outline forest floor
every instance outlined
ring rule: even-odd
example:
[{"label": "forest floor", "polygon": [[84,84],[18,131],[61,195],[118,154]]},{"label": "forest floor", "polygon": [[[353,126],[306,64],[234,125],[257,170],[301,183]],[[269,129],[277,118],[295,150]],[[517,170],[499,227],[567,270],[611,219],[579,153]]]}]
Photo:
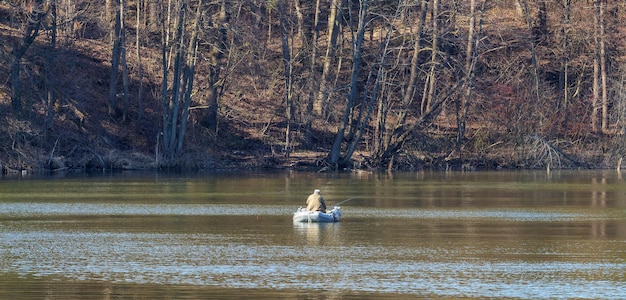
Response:
[{"label": "forest floor", "polygon": [[[17,44],[20,32],[0,24],[0,113],[0,169],[3,174],[12,173],[51,171],[63,172],[72,170],[115,169],[155,170],[161,168],[156,151],[161,126],[160,102],[153,96],[159,85],[146,79],[144,87],[143,114],[139,116],[139,104],[134,102],[130,105],[127,120],[122,120],[120,111],[114,116],[109,116],[107,109],[107,98],[110,69],[110,48],[108,44],[98,40],[79,39],[59,47],[54,56],[54,90],[61,96],[55,102],[53,126],[45,131],[45,97],[28,88],[23,99],[26,115],[18,118],[12,113],[10,79],[11,46]],[[321,161],[326,154],[326,148],[315,151],[303,150],[293,151],[288,158],[278,145],[281,139],[280,130],[274,130],[272,106],[263,99],[238,99],[239,103],[230,102],[222,107],[220,124],[218,132],[212,132],[192,121],[187,136],[188,147],[183,159],[182,169],[253,169],[257,168],[319,170]],[[38,39],[29,50],[24,61],[42,63],[48,52],[43,40]],[[144,78],[159,78],[158,70],[149,66],[159,62],[158,54],[143,48],[143,62],[146,66]],[[43,72],[38,66],[32,66],[31,71]],[[133,57],[129,57],[129,64],[134,64]],[[32,81],[22,85],[36,84]]]},{"label": "forest floor", "polygon": [[[24,61],[23,82],[25,115],[17,119],[12,112],[11,104],[10,69],[12,47],[19,42],[21,32],[0,23],[0,169],[3,174],[97,170],[110,169],[156,170],[162,168],[157,148],[160,142],[161,104],[157,96],[160,89],[159,52],[141,48],[144,68],[143,97],[140,103],[135,100],[131,101],[126,119],[122,118],[120,101],[115,115],[110,116],[107,111],[110,68],[110,45],[102,39],[74,39],[70,41],[61,40],[53,54],[53,82],[42,83],[46,57],[51,54],[44,38],[39,38],[28,51]],[[240,97],[226,93],[220,108],[218,129],[213,132],[202,126],[193,112],[186,139],[186,150],[178,167],[183,170],[284,169],[315,171],[332,171],[326,160],[336,129],[320,121],[314,124],[314,150],[305,150],[296,142],[288,158],[280,146],[284,144],[284,126],[278,117],[280,104],[276,104],[275,97]],[[553,167],[558,168],[614,168],[620,158],[607,152],[614,142],[613,138],[589,135],[586,139],[562,145],[540,140],[535,141],[538,147],[545,147],[536,154],[550,157],[513,157],[519,145],[495,139],[480,147],[476,146],[476,133],[471,149],[463,152],[463,160],[452,148],[454,115],[450,114],[438,117],[437,127],[419,137],[419,146],[408,147],[387,170],[413,170],[428,169],[447,170],[527,169]],[[55,96],[53,124],[46,130],[46,97],[40,93],[41,89],[27,87],[52,85]],[[367,144],[353,156],[354,170],[369,171]],[[237,86],[231,85],[232,91],[253,89],[244,80]],[[131,95],[138,95],[138,82],[132,82]],[[129,66],[138,65],[135,56],[129,55]],[[294,136],[302,135],[302,128],[294,128]],[[542,160],[536,164],[532,159]]]}]

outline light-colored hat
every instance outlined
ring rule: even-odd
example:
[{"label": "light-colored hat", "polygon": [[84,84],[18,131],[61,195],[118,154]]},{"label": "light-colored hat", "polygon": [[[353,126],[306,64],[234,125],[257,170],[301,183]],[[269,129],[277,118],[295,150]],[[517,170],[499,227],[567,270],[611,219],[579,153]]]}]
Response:
[{"label": "light-colored hat", "polygon": [[321,191],[319,189],[315,189],[314,192],[314,193],[319,194],[320,194]]}]

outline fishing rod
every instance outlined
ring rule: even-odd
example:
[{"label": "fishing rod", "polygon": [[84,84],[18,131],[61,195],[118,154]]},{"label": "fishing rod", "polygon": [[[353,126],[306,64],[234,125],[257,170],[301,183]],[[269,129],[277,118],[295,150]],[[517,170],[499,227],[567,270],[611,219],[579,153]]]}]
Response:
[{"label": "fishing rod", "polygon": [[354,199],[358,198],[360,196],[355,196],[350,198],[349,198],[340,202],[336,204],[333,205],[335,206],[339,206],[341,204]]}]

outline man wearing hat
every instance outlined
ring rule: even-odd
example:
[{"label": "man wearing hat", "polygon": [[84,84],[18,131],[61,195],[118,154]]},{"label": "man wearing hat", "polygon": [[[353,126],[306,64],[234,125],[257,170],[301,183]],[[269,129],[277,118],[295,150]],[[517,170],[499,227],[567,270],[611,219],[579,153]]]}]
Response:
[{"label": "man wearing hat", "polygon": [[313,193],[309,196],[308,197],[306,201],[307,207],[306,209],[309,211],[319,211],[325,213],[326,211],[326,206],[325,201],[321,195],[319,189],[315,189]]}]

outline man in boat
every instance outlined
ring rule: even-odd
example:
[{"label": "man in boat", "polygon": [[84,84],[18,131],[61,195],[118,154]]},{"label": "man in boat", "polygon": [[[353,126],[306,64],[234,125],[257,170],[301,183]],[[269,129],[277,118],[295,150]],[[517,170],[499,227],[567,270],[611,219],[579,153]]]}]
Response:
[{"label": "man in boat", "polygon": [[309,195],[306,201],[307,207],[306,209],[309,211],[319,211],[325,213],[326,213],[326,206],[325,201],[321,195],[319,189],[315,189],[313,193],[314,194]]}]

